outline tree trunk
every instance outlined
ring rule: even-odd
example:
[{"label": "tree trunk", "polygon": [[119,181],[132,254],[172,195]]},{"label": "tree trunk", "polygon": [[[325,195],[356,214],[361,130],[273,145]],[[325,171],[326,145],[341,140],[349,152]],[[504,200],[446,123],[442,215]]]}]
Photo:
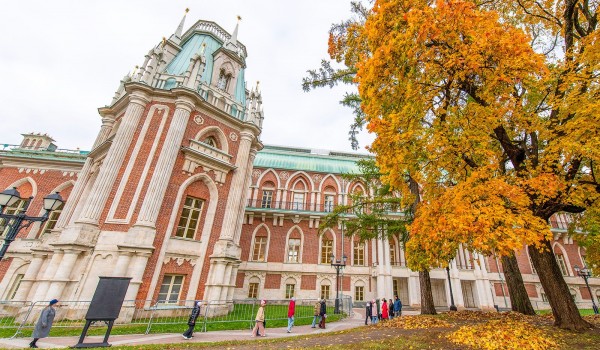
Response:
[{"label": "tree trunk", "polygon": [[539,278],[552,310],[553,315],[555,320],[554,325],[560,328],[580,331],[594,327],[581,317],[567,285],[563,277],[560,269],[555,259],[550,241],[545,240],[541,242],[543,251],[540,251],[533,246],[529,246],[528,250],[534,266],[538,273]]},{"label": "tree trunk", "polygon": [[536,315],[524,285],[521,273],[519,269],[517,260],[514,254],[510,256],[502,256],[502,264],[506,281],[508,287],[512,310],[526,315]]},{"label": "tree trunk", "polygon": [[421,296],[421,314],[433,315],[437,315],[434,304],[431,283],[429,272],[428,270],[419,271],[419,276]]}]

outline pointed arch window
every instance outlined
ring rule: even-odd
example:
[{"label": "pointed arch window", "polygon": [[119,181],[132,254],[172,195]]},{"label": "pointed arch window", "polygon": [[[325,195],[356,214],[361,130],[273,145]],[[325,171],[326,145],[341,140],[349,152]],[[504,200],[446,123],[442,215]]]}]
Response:
[{"label": "pointed arch window", "polygon": [[293,263],[297,263],[300,262],[300,258],[301,240],[300,238],[292,238],[288,239],[288,247],[287,262]]},{"label": "pointed arch window", "polygon": [[320,263],[322,264],[326,264],[330,263],[330,258],[333,253],[333,239],[329,238],[327,234],[323,234],[322,237],[321,242]]},{"label": "pointed arch window", "polygon": [[219,76],[217,83],[217,88],[218,88],[224,91],[227,91],[230,84],[231,78],[231,74],[226,74],[225,70],[221,70]]},{"label": "pointed arch window", "polygon": [[208,136],[204,141],[204,143],[214,148],[219,148],[218,145],[218,144],[214,136]]},{"label": "pointed arch window", "polygon": [[556,253],[555,256],[560,269],[563,276],[569,276],[569,275],[566,263],[565,262],[564,255],[560,253]]},{"label": "pointed arch window", "polygon": [[198,198],[187,196],[184,203],[176,231],[175,236],[185,238],[193,239],[195,235],[200,218],[201,213],[204,201]]}]

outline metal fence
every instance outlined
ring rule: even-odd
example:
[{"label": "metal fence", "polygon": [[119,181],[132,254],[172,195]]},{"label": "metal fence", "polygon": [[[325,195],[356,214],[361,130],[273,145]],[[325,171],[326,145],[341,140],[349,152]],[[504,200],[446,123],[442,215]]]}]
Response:
[{"label": "metal fence", "polygon": [[[141,332],[150,333],[153,327],[164,325],[182,325],[182,330],[187,323],[192,308],[197,300],[181,300],[167,303],[163,301],[141,300],[125,300],[119,315],[113,327],[143,325]],[[223,329],[249,329],[253,327],[260,300],[254,299],[242,299],[225,301],[201,301],[201,314],[196,322],[198,331],[206,332],[212,327]],[[33,329],[43,308],[49,305],[47,301],[28,302],[24,301],[0,301],[0,328],[16,330],[12,338],[24,335],[23,331]],[[91,301],[61,301],[55,309],[56,313],[53,328],[83,328],[86,322],[85,317]],[[287,313],[289,300],[267,300],[265,315],[267,321],[287,320]],[[296,322],[301,319],[312,319],[314,314],[314,306],[318,299],[297,299],[295,317]],[[340,299],[340,305],[339,310],[343,317],[352,315],[352,297],[344,295]],[[334,314],[335,299],[326,300],[328,314]],[[95,326],[104,326],[104,323],[99,323]]]}]

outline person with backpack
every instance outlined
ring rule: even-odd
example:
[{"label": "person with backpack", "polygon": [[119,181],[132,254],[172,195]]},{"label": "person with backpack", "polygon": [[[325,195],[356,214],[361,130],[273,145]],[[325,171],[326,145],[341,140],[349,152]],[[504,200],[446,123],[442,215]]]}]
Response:
[{"label": "person with backpack", "polygon": [[[320,316],[320,312],[321,304],[320,300],[317,300],[314,306],[314,311],[313,315],[314,315],[312,324],[311,328],[316,328],[317,320]],[[320,322],[319,323],[320,325]]]},{"label": "person with backpack", "polygon": [[182,335],[184,339],[192,339],[196,322],[196,321],[200,314],[201,305],[201,301],[195,301],[189,318],[187,324],[189,327]]},{"label": "person with backpack", "polygon": [[326,319],[327,315],[326,314],[326,304],[325,299],[322,299],[321,303],[319,316],[321,317],[319,324],[319,328],[324,329],[325,329]]}]

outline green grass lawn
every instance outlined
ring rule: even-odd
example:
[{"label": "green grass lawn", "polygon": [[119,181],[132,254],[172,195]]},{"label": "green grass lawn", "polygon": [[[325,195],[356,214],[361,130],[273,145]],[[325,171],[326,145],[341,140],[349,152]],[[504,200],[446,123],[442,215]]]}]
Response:
[{"label": "green grass lawn", "polygon": [[[205,319],[198,319],[196,326],[196,331],[201,331],[206,323],[206,331],[252,329],[254,317],[250,314],[256,312],[257,308],[253,309],[247,305],[235,305],[233,310],[225,316]],[[166,318],[156,318],[151,327],[150,333],[179,333],[187,330],[187,317],[170,319]],[[287,305],[268,305],[265,311],[267,328],[287,327]],[[129,324],[125,325],[114,325],[110,335],[137,334],[144,334],[147,329],[147,324]],[[311,324],[313,319],[313,306],[296,306],[295,326]],[[83,325],[70,327],[52,327],[50,337],[69,336],[80,336]],[[88,335],[105,335],[106,327],[102,322],[100,324],[89,327]],[[333,314],[333,307],[328,307],[327,322],[335,322],[346,316],[343,314]],[[13,336],[16,331],[17,327],[0,328],[0,338],[6,338]],[[19,337],[30,337],[33,330],[34,323],[22,329]]]},{"label": "green grass lawn", "polygon": [[[579,312],[581,316],[593,315],[594,313],[593,309],[579,309]],[[535,312],[539,315],[545,315],[552,314],[552,312],[549,308],[548,310],[538,310]]]}]

